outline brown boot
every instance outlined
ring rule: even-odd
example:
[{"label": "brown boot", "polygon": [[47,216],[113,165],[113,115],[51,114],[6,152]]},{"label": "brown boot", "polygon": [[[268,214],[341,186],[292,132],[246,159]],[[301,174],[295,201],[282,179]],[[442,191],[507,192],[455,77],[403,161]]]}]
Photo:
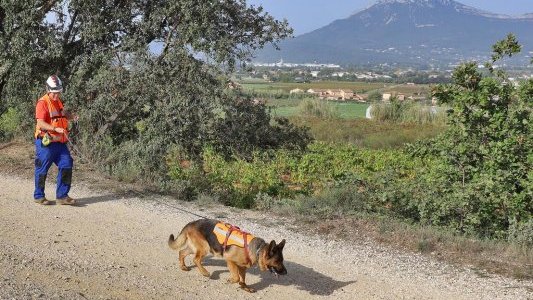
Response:
[{"label": "brown boot", "polygon": [[52,201],[50,201],[45,198],[42,198],[38,199],[34,199],[34,202],[38,204],[45,205],[51,205],[52,203]]},{"label": "brown boot", "polygon": [[62,205],[73,205],[77,202],[74,199],[68,196],[65,196],[67,197],[57,199],[56,202],[57,204]]}]

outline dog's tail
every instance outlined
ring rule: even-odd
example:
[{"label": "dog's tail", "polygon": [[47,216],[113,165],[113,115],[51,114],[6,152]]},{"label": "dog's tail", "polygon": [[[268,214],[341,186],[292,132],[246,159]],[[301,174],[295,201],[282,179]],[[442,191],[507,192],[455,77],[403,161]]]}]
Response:
[{"label": "dog's tail", "polygon": [[176,250],[181,249],[184,245],[186,241],[186,235],[184,232],[180,233],[176,239],[175,239],[173,234],[172,233],[169,237],[168,244],[170,248]]}]

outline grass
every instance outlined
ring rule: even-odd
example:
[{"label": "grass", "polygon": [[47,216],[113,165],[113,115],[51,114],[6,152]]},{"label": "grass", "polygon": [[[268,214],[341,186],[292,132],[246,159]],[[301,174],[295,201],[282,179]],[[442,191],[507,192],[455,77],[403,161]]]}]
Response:
[{"label": "grass", "polygon": [[287,117],[295,124],[309,127],[312,135],[316,140],[329,142],[354,144],[374,149],[387,148],[395,148],[400,147],[406,143],[414,142],[421,139],[425,139],[434,137],[441,133],[445,128],[444,123],[418,122],[422,124],[416,124],[416,122],[404,123],[398,123],[385,121],[381,122],[366,119],[365,116],[369,104],[352,102],[326,101],[327,105],[332,106],[337,113],[337,118],[331,118],[327,119],[316,117],[305,116],[301,114],[299,107],[302,102],[315,99],[277,99],[267,101],[267,105],[271,107],[273,115]]},{"label": "grass", "polygon": [[419,94],[428,95],[431,89],[431,86],[426,84],[414,85],[407,85],[403,84],[405,85],[399,85],[395,86],[392,88],[388,88],[384,89],[384,92],[395,92],[404,94],[408,96],[411,95],[415,95]]},{"label": "grass", "polygon": [[309,127],[312,135],[316,140],[327,142],[356,144],[365,147],[376,149],[401,147],[406,143],[410,143],[422,139],[432,138],[443,132],[446,126],[438,124],[420,124],[410,123],[400,124],[389,122],[378,122],[371,120],[361,118],[357,119],[331,119],[327,120],[318,118],[292,117],[289,119],[297,125]]},{"label": "grass", "polygon": [[273,115],[275,116],[286,117],[290,117],[296,115],[298,112],[298,108],[296,107],[289,106],[286,106],[282,107],[277,107],[272,110]]},{"label": "grass", "polygon": [[[338,112],[339,118],[344,119],[352,119],[365,118],[367,107],[368,109],[369,104],[363,103],[351,102],[329,101],[324,101],[334,110]],[[308,99],[278,99],[268,100],[267,105],[273,108],[272,112],[274,116],[290,117],[299,116],[299,110],[298,106],[304,101],[309,100],[315,100],[310,98]]]},{"label": "grass", "polygon": [[330,104],[334,106],[335,106],[340,115],[340,118],[344,119],[348,119],[365,118],[367,108],[368,108],[369,104],[361,103],[356,103],[348,102],[344,103],[342,102],[334,102]]},{"label": "grass", "polygon": [[334,119],[339,118],[339,114],[336,107],[328,104],[328,102],[317,99],[308,99],[303,101],[302,101],[298,107],[298,113],[303,116],[312,117],[318,117],[324,119]]},{"label": "grass", "polygon": [[390,103],[378,103],[373,105],[371,111],[372,119],[383,122],[411,123],[426,124],[444,124],[446,120],[446,116],[445,109],[441,108],[433,108],[429,106],[416,103],[397,101]]}]

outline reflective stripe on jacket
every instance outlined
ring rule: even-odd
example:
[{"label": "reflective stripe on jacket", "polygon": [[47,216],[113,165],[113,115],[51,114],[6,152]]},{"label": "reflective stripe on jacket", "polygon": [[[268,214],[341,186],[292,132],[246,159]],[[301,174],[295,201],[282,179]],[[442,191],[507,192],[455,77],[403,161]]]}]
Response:
[{"label": "reflective stripe on jacket", "polygon": [[[245,247],[244,236],[244,232],[238,228],[226,223],[220,222],[215,225],[213,232],[216,236],[218,241],[221,245],[225,245],[229,246],[232,245],[237,246],[243,248]],[[246,233],[246,243],[248,246],[252,239],[254,239],[254,235]],[[231,236],[227,237],[228,231],[229,231]],[[232,229],[230,232],[230,228]]]}]

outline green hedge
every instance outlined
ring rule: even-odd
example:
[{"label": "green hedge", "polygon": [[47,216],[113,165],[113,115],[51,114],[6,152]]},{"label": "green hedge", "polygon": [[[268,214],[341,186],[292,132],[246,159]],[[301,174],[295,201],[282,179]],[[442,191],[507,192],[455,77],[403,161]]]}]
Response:
[{"label": "green hedge", "polygon": [[[209,148],[204,151],[202,166],[169,160],[170,176],[178,182],[188,181],[192,187],[207,189],[198,192],[210,192],[225,204],[243,208],[278,209],[326,218],[338,215],[349,215],[361,213],[369,213],[398,218],[424,224],[441,226],[470,235],[513,239],[527,243],[533,238],[531,230],[531,183],[525,191],[510,193],[504,190],[505,185],[496,178],[481,174],[464,185],[458,171],[449,168],[440,158],[417,158],[401,149],[373,150],[345,144],[330,144],[317,142],[310,145],[306,152],[299,154],[283,151],[256,153],[251,160],[234,159],[228,161]],[[449,179],[454,174],[456,180]]]}]

